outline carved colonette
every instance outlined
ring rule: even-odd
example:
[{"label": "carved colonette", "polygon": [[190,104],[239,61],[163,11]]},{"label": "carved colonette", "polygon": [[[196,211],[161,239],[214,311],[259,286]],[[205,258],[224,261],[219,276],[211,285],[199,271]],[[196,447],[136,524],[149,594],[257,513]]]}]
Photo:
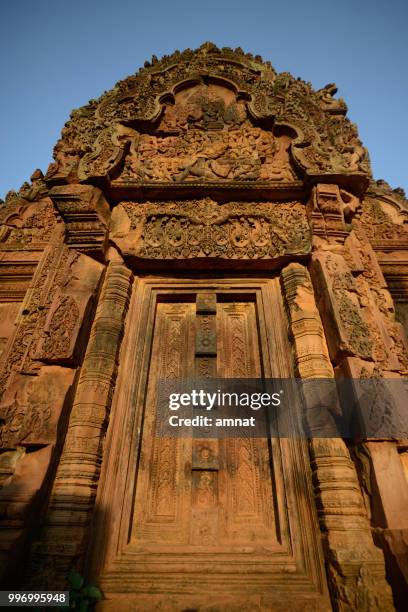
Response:
[{"label": "carved colonette", "polygon": [[[0,295],[10,322],[24,296],[13,333],[5,333],[2,381],[8,386],[1,402],[3,451],[1,472],[4,525],[2,550],[9,551],[17,539],[24,547],[31,527],[39,523],[27,509],[38,498],[45,504],[48,489],[53,486],[42,532],[35,546],[30,573],[37,586],[62,584],[68,568],[83,561],[92,514],[133,272],[138,273],[189,271],[208,274],[215,271],[271,273],[280,270],[298,373],[302,378],[327,378],[338,377],[404,377],[407,373],[407,352],[381,267],[404,319],[408,263],[406,199],[372,182],[367,152],[359,139],[356,127],[345,116],[347,108],[332,83],[319,91],[287,73],[277,74],[269,63],[238,50],[220,49],[208,43],[196,51],[186,50],[153,62],[72,114],[54,150],[54,159],[45,176],[35,172],[31,183],[7,196],[0,239]],[[371,441],[351,447],[354,463],[343,440],[312,440],[310,450],[315,491],[333,604],[336,609],[392,610],[381,550],[373,545],[370,520],[379,544],[387,551],[387,573],[398,599],[398,584],[402,584],[407,518],[403,510],[408,488],[400,460],[408,447],[404,441]],[[17,490],[35,460],[36,482],[23,497]],[[390,496],[382,469],[385,460],[391,468],[399,491]],[[48,417],[38,416],[33,398],[42,398],[46,388],[53,399],[39,402]],[[89,341],[88,335],[103,269],[105,274]],[[18,503],[30,521],[9,519]],[[386,219],[387,236],[380,236]],[[10,285],[10,265],[15,283]]]},{"label": "carved colonette", "polygon": [[[326,565],[332,597],[337,610],[393,610],[391,590],[385,579],[383,554],[374,544],[369,520],[365,509],[356,471],[345,443],[339,436],[327,439],[319,436],[318,426],[327,424],[332,418],[333,406],[326,406],[327,411],[323,424],[319,409],[319,423],[313,413],[316,407],[315,398],[309,397],[307,385],[305,391],[305,415],[312,432],[315,427],[317,436],[309,441],[318,516],[323,537]],[[313,288],[307,268],[300,264],[293,263],[283,269],[281,275],[290,323],[290,329],[294,343],[297,375],[306,381],[321,378],[325,379],[334,377],[319,312],[315,304]]]},{"label": "carved colonette", "polygon": [[[43,569],[45,557],[48,563],[46,576],[40,571],[41,580],[46,580],[49,586],[64,585],[72,561],[85,553],[102,457],[104,436],[109,419],[109,412],[117,371],[117,360],[129,298],[132,274],[123,264],[115,253],[111,253],[114,258],[108,265],[86,352],[82,366],[64,445],[57,471],[46,517],[43,537],[34,547],[33,565]],[[67,542],[66,533],[70,536]]]}]

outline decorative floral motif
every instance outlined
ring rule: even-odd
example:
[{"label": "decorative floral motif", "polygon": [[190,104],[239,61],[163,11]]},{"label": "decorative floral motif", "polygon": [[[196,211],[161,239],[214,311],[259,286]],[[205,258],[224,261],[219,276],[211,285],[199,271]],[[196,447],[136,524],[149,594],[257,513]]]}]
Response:
[{"label": "decorative floral motif", "polygon": [[272,204],[231,203],[220,205],[209,199],[189,201],[138,204],[126,202],[121,205],[131,220],[131,226],[140,237],[135,246],[137,256],[151,259],[213,257],[233,259],[268,259],[290,254],[307,254],[310,250],[310,232],[306,217],[305,207],[299,202]]}]

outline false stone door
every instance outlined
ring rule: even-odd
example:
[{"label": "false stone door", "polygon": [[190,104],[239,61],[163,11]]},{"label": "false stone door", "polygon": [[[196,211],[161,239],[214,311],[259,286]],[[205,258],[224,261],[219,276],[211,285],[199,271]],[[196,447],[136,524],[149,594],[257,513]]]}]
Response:
[{"label": "false stone door", "polygon": [[158,380],[196,378],[252,378],[291,377],[291,348],[287,334],[287,325],[278,279],[162,279],[150,277],[136,281],[127,320],[97,502],[98,519],[93,544],[93,576],[106,595],[101,609],[112,610],[287,610],[330,610],[328,599],[312,494],[306,444],[302,439],[246,436],[221,439],[205,439],[192,436],[166,437],[156,435]]}]

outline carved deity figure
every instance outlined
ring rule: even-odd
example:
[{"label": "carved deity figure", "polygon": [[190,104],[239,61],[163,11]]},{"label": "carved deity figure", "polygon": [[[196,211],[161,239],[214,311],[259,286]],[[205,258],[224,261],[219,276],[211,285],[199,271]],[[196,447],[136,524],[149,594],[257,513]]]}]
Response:
[{"label": "carved deity figure", "polygon": [[175,94],[175,104],[166,103],[156,133],[142,133],[132,138],[121,179],[145,182],[168,181],[181,183],[192,181],[253,181],[257,180],[272,181],[293,181],[295,177],[290,167],[289,151],[291,140],[288,136],[275,137],[271,132],[253,125],[247,114],[245,101],[237,99],[233,92],[221,86],[201,84]]}]

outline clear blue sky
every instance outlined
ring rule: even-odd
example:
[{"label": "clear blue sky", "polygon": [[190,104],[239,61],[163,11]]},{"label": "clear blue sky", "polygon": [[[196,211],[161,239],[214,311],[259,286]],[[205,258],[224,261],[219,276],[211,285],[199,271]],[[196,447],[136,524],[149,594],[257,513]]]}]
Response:
[{"label": "clear blue sky", "polygon": [[0,4],[0,76],[1,80],[0,113],[0,198],[10,189],[18,189],[36,167],[45,171],[51,159],[52,149],[71,110],[98,96],[117,81],[135,72],[153,54],[160,56],[176,49],[193,48],[209,40],[220,46],[240,47],[271,61],[277,71],[288,71],[309,81],[317,88],[334,81],[349,107],[349,117],[358,124],[361,138],[370,151],[375,178],[385,178],[393,187],[402,186],[408,191],[407,163],[408,131],[408,70],[408,0],[293,0],[289,2],[270,0],[165,0],[64,0],[3,0]]}]

